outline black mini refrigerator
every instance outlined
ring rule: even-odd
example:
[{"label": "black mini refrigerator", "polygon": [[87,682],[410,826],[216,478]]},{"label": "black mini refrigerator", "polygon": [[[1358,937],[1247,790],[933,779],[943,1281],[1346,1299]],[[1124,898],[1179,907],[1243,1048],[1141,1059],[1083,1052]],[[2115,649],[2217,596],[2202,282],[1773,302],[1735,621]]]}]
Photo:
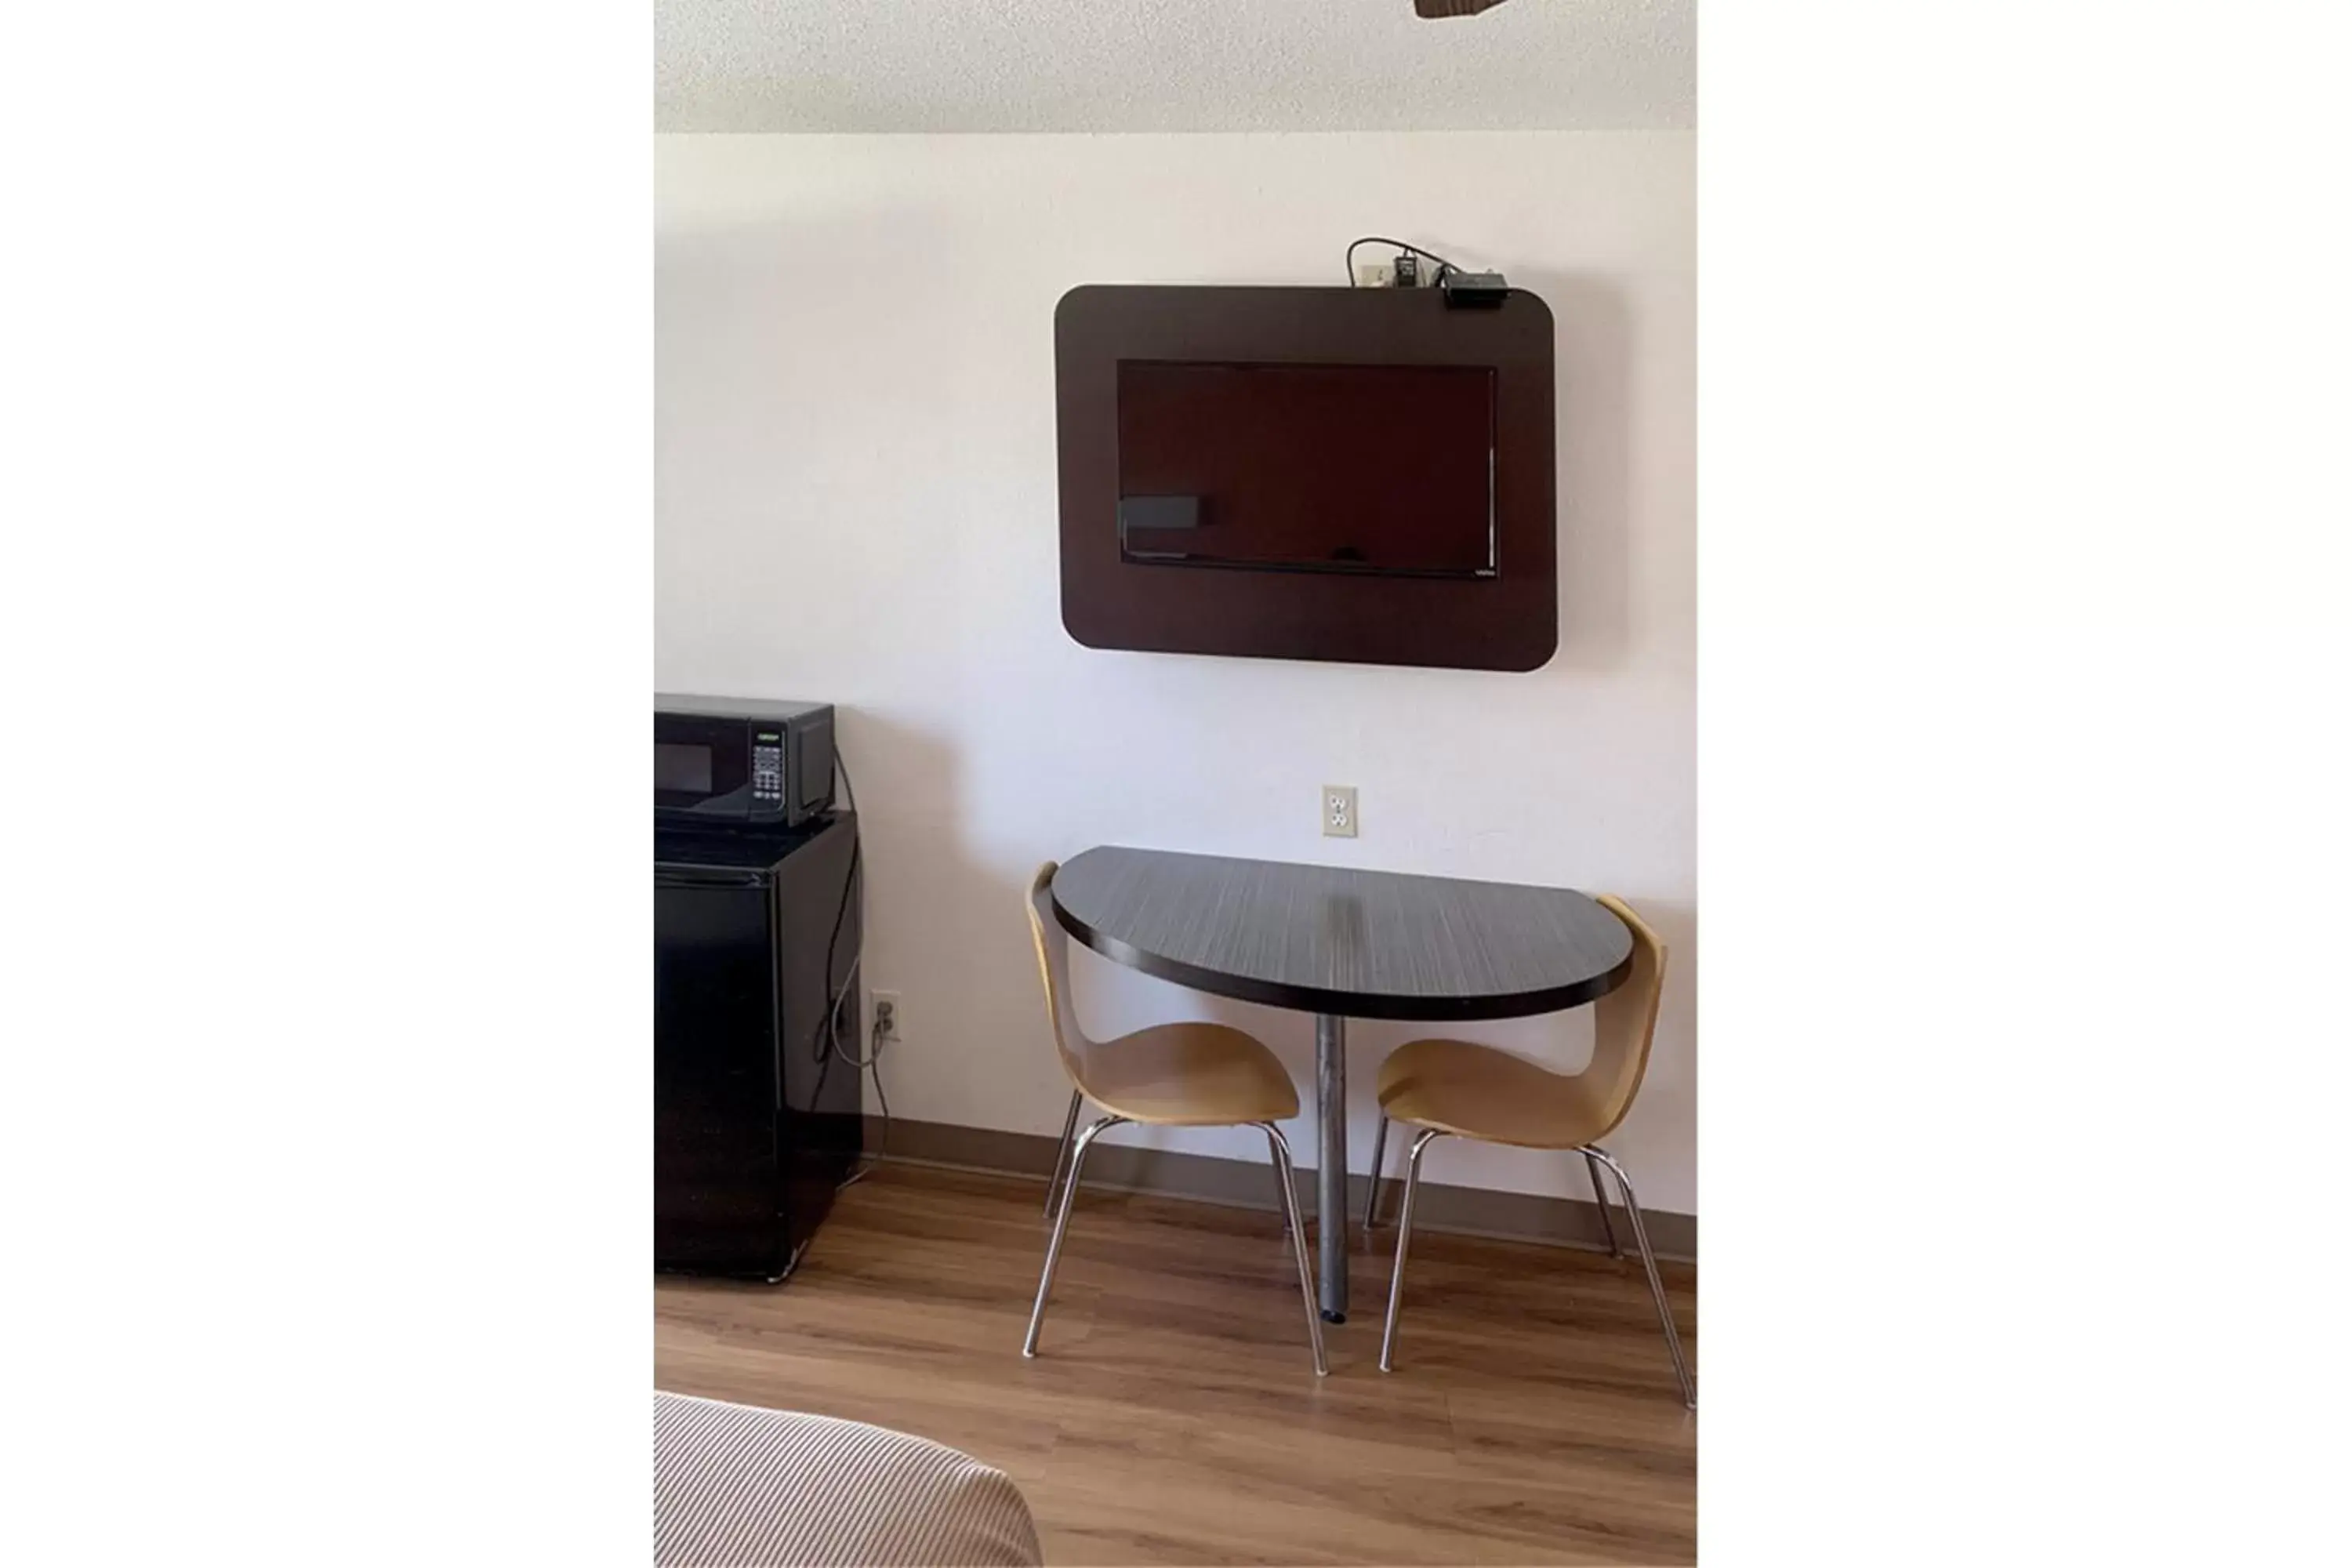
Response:
[{"label": "black mini refrigerator", "polygon": [[833,811],[794,829],[656,826],[655,878],[655,1263],[659,1269],[779,1281],[793,1268],[863,1148],[861,1068],[844,1050],[861,1053],[856,995],[843,995],[837,1017],[827,1023],[835,995],[850,981],[860,940],[855,816]]}]

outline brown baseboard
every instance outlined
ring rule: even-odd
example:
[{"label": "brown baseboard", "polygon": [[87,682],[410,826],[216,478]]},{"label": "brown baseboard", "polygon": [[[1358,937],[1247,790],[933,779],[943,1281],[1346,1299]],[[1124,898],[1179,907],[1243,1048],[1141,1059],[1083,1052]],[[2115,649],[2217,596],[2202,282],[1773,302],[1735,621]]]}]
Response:
[{"label": "brown baseboard", "polygon": [[[1591,1202],[1451,1185],[1423,1179],[1416,1201],[1415,1228],[1593,1248],[1607,1246],[1598,1207]],[[1112,1135],[1093,1144],[1087,1162],[1086,1186],[1150,1194],[1272,1212],[1276,1206],[1265,1163],[1122,1145]],[[866,1118],[866,1149],[885,1159],[1045,1179],[1054,1168],[1058,1144],[1053,1137],[897,1118],[890,1121],[886,1148],[882,1118]],[[1694,1215],[1644,1209],[1643,1216],[1653,1247],[1662,1258],[1696,1260],[1696,1220]],[[1349,1213],[1361,1216],[1369,1176],[1349,1174]],[[1397,1177],[1385,1179],[1380,1213],[1392,1218],[1401,1193]],[[1314,1184],[1310,1173],[1300,1173],[1301,1202],[1311,1213]],[[1631,1242],[1619,1214],[1620,1240]]]}]

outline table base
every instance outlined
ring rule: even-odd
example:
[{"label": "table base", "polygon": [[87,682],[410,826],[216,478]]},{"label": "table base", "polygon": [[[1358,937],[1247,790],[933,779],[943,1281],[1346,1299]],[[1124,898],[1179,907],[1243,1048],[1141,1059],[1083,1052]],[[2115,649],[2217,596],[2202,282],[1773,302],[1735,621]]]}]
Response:
[{"label": "table base", "polygon": [[1345,1021],[1336,1015],[1316,1016],[1318,1139],[1318,1263],[1319,1304],[1326,1322],[1344,1323],[1349,1304]]}]

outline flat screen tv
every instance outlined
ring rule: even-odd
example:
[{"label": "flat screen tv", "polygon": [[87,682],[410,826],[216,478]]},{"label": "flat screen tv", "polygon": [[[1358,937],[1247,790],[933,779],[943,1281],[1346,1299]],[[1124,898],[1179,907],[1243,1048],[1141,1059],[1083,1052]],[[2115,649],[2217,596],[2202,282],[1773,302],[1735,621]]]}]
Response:
[{"label": "flat screen tv", "polygon": [[1491,310],[1449,309],[1434,289],[1084,287],[1066,294],[1056,314],[1063,620],[1074,638],[1097,647],[1507,669],[1533,669],[1557,647],[1551,314],[1538,297],[1516,289]]},{"label": "flat screen tv", "polygon": [[1495,378],[1490,367],[1126,361],[1118,363],[1117,385],[1120,548],[1123,561],[1309,571],[1486,575],[1496,568],[1493,484]]}]

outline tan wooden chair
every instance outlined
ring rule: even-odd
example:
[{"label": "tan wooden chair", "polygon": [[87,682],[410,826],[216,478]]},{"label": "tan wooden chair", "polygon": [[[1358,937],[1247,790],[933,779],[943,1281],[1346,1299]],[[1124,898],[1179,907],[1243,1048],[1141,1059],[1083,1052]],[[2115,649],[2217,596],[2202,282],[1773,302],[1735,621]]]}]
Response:
[{"label": "tan wooden chair", "polygon": [[[1255,1125],[1265,1133],[1297,1266],[1317,1375],[1328,1374],[1317,1297],[1296,1200],[1294,1171],[1287,1144],[1276,1123],[1299,1114],[1299,1100],[1290,1077],[1268,1047],[1239,1029],[1213,1023],[1188,1022],[1151,1026],[1099,1043],[1089,1040],[1077,1026],[1068,981],[1068,938],[1054,914],[1050,888],[1057,865],[1050,861],[1039,867],[1029,891],[1028,911],[1056,1049],[1073,1088],[1062,1142],[1045,1204],[1055,1222],[1024,1347],[1024,1356],[1035,1356],[1043,1320],[1087,1151],[1099,1134],[1124,1122],[1167,1126]],[[1108,1113],[1076,1133],[1079,1107],[1089,1099]]]},{"label": "tan wooden chair", "polygon": [[1378,1200],[1383,1147],[1391,1120],[1423,1129],[1411,1145],[1380,1364],[1383,1372],[1391,1371],[1417,1182],[1423,1156],[1432,1141],[1447,1134],[1526,1148],[1580,1152],[1584,1157],[1613,1256],[1621,1257],[1600,1172],[1605,1165],[1618,1184],[1687,1407],[1696,1408],[1695,1389],[1633,1187],[1622,1164],[1598,1143],[1620,1124],[1637,1095],[1647,1063],[1659,1006],[1666,951],[1654,931],[1622,900],[1605,893],[1597,900],[1624,923],[1633,937],[1633,972],[1622,984],[1595,1003],[1594,1048],[1588,1067],[1576,1076],[1557,1074],[1496,1048],[1447,1038],[1414,1039],[1388,1057],[1379,1076],[1378,1095],[1382,1112],[1375,1140],[1365,1224],[1369,1233]]}]

